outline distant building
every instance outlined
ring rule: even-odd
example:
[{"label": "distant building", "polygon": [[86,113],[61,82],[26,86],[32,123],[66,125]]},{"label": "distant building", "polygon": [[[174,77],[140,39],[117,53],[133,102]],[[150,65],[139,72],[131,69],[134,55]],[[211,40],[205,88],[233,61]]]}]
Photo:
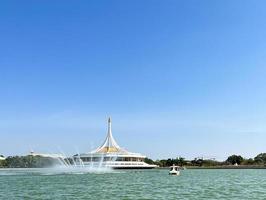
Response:
[{"label": "distant building", "polygon": [[118,169],[122,168],[125,169],[149,169],[157,167],[156,165],[151,165],[144,162],[145,156],[141,154],[137,153],[133,153],[126,150],[120,147],[116,142],[113,137],[111,129],[111,120],[109,117],[108,122],[108,130],[106,138],[102,145],[96,149],[88,153],[78,154],[79,155],[74,155],[74,160],[77,161],[81,161],[81,164],[87,166],[93,166],[108,167]]}]

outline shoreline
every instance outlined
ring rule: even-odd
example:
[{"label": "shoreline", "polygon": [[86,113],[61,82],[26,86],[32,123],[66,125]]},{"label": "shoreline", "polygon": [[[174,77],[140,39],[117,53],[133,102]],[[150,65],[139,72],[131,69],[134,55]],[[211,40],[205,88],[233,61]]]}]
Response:
[{"label": "shoreline", "polygon": [[[187,169],[266,169],[266,166],[258,166],[260,165],[253,166],[245,165],[241,165],[239,166],[183,166]],[[169,169],[169,167],[158,167],[161,169]]]}]

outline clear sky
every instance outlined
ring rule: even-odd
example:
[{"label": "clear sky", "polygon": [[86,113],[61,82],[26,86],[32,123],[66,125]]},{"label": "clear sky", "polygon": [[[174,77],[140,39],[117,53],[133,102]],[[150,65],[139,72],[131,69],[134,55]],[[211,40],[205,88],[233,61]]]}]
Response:
[{"label": "clear sky", "polygon": [[64,151],[68,154],[89,151],[102,143],[107,130],[107,117],[111,116],[113,120],[113,133],[119,145],[131,151],[142,153],[154,159],[180,156],[191,158],[202,156],[210,158],[224,159],[231,154],[240,154],[246,157],[252,157],[266,150],[266,2],[261,0],[252,1],[238,0],[209,1],[189,0],[178,1],[138,0],[60,1],[18,1],[0,1],[0,155],[27,154],[30,149],[42,152],[53,152]]}]

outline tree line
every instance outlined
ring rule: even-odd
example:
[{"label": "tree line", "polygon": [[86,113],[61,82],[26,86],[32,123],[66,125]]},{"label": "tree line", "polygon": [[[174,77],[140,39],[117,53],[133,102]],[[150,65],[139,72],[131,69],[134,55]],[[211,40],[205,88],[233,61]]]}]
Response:
[{"label": "tree line", "polygon": [[0,160],[0,168],[41,168],[50,167],[54,165],[59,164],[59,161],[56,159],[50,157],[46,157],[38,156],[26,155],[28,156],[10,156],[8,157],[4,160]]},{"label": "tree line", "polygon": [[243,157],[240,155],[232,155],[228,157],[225,161],[217,161],[213,159],[210,159],[196,158],[192,160],[188,160],[182,157],[164,159],[160,160],[155,160],[155,161],[149,158],[145,158],[145,162],[149,164],[153,164],[157,165],[161,167],[168,167],[174,165],[183,166],[187,166],[208,167],[222,166],[231,165],[239,165],[262,166],[266,166],[266,153],[261,153],[256,156],[256,157],[247,159]]},{"label": "tree line", "polygon": [[[145,159],[145,163],[158,165],[160,167],[168,167],[173,165],[173,164],[181,166],[186,166],[209,167],[221,166],[232,165],[236,165],[262,166],[266,166],[266,153],[259,153],[256,157],[247,159],[239,155],[232,155],[228,157],[225,161],[218,161],[210,159],[196,158],[192,160],[188,160],[182,157],[164,159],[160,160],[154,160],[147,158]],[[50,167],[55,165],[60,164],[59,160],[54,158],[48,157],[36,156],[28,155],[26,156],[9,156],[4,160],[0,160],[0,168],[37,168]]]}]

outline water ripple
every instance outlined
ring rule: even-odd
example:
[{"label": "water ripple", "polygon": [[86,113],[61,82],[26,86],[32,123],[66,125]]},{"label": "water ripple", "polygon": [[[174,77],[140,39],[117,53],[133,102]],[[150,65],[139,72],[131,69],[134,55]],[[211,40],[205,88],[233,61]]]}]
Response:
[{"label": "water ripple", "polygon": [[51,169],[13,169],[11,170],[0,170],[0,199],[81,199],[108,199],[112,200],[121,199],[170,199],[228,199],[232,200],[237,199],[266,199],[266,170],[247,170],[243,169],[239,170],[186,170],[181,172],[181,175],[177,177],[169,176],[167,170],[153,169],[155,170],[136,170],[132,171],[128,170],[122,171],[116,170],[100,171],[61,171],[51,171]]}]

